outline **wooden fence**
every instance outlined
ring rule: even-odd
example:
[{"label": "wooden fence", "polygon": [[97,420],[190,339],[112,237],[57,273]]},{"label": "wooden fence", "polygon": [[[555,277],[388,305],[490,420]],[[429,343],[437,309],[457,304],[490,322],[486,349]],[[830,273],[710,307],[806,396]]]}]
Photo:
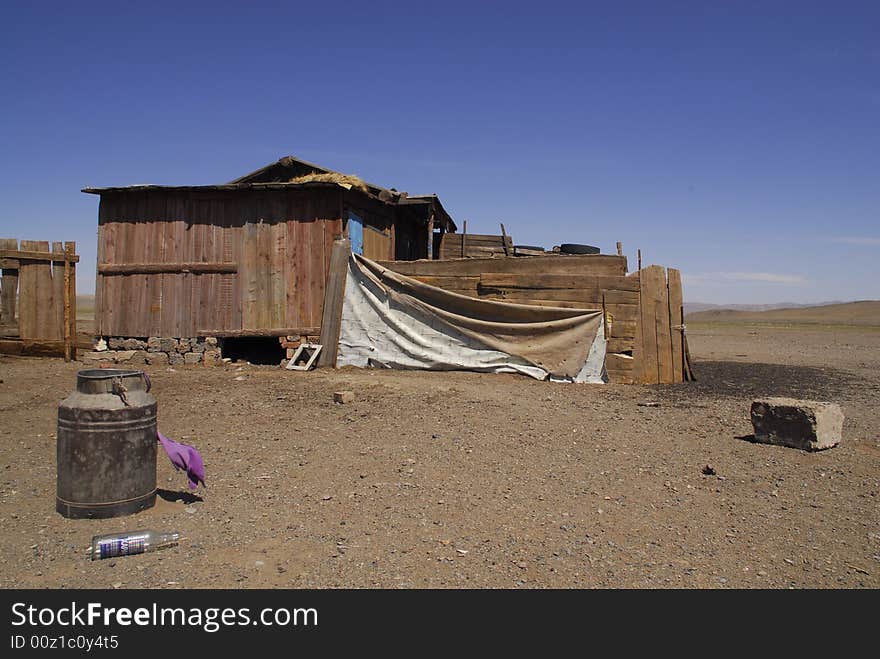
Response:
[{"label": "wooden fence", "polygon": [[682,309],[681,277],[678,270],[669,269],[669,280],[663,267],[652,266],[628,275],[626,257],[610,255],[548,256],[509,258],[472,258],[434,261],[382,262],[383,266],[431,285],[468,296],[542,306],[603,310],[606,321],[606,368],[610,382],[625,384],[650,384],[682,382],[687,368]]},{"label": "wooden fence", "polygon": [[531,257],[470,258],[453,260],[381,263],[386,267],[429,284],[468,296],[532,305],[603,310],[607,321],[607,352],[606,365],[610,381],[616,383],[635,383],[633,353],[639,316],[639,280],[637,275],[627,275],[626,257],[611,255],[548,255]]},{"label": "wooden fence", "polygon": [[76,358],[76,304],[75,267],[80,258],[75,253],[75,242],[52,242],[44,241],[19,241],[15,239],[0,239],[0,267],[2,271],[0,278],[0,352],[13,353],[40,353],[63,354],[66,359]]}]

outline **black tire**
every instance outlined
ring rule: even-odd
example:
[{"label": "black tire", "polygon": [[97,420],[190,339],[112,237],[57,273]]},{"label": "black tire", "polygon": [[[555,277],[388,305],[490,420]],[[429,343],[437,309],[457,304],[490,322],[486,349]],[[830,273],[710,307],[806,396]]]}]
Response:
[{"label": "black tire", "polygon": [[598,247],[581,244],[560,244],[560,252],[568,254],[599,254],[600,250]]}]

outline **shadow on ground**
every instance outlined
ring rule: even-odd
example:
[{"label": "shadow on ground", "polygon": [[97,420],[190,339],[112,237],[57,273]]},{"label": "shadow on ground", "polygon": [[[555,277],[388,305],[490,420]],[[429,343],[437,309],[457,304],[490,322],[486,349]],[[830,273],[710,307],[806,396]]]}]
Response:
[{"label": "shadow on ground", "polygon": [[159,488],[157,491],[157,495],[164,500],[172,503],[180,501],[186,504],[190,504],[203,501],[203,498],[197,495],[187,492],[166,490]]},{"label": "shadow on ground", "polygon": [[871,387],[870,383],[849,372],[825,367],[812,367],[778,364],[733,362],[729,361],[696,361],[694,367],[698,380],[684,385],[663,385],[657,388],[675,399],[692,400],[715,398],[753,398],[773,396],[820,400],[834,400],[850,398],[854,387]]}]

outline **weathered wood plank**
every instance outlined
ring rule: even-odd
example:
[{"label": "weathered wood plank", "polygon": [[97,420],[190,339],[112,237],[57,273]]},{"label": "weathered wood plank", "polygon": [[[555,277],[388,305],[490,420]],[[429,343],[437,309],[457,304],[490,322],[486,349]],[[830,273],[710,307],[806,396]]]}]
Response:
[{"label": "weathered wood plank", "polygon": [[607,310],[611,316],[613,322],[628,322],[626,321],[636,322],[639,318],[639,309],[637,305],[629,304],[611,304],[607,306]]},{"label": "weathered wood plank", "polygon": [[638,321],[616,321],[611,325],[610,332],[610,338],[633,338],[635,341],[634,351],[638,345],[637,329],[642,324]]},{"label": "weathered wood plank", "polygon": [[259,286],[258,263],[258,226],[253,222],[248,222],[243,228],[242,258],[241,262],[243,282],[242,289],[242,329],[254,329],[259,328],[258,303]]},{"label": "weathered wood plank", "polygon": [[481,295],[494,295],[514,302],[533,299],[555,300],[586,303],[601,306],[602,298],[601,289],[510,289],[495,287],[486,287],[481,284],[477,287]]},{"label": "weathered wood plank", "polygon": [[118,264],[102,263],[98,265],[98,273],[105,275],[157,274],[167,273],[171,274],[178,273],[237,273],[239,264],[232,262],[194,262],[160,263],[152,263],[140,263]]},{"label": "weathered wood plank", "polygon": [[[655,384],[660,382],[657,311],[661,301],[661,291],[666,289],[665,273],[661,266],[650,266],[641,270],[641,294],[640,307],[641,347],[639,371],[636,379],[645,384]],[[668,306],[664,304],[661,308],[668,314]]]},{"label": "weathered wood plank", "polygon": [[[0,324],[8,327],[15,325],[17,328],[16,315],[16,300],[19,281],[19,263],[15,262],[15,267],[3,264],[2,269],[2,276],[0,276]],[[17,250],[17,239],[0,239],[0,248],[11,250]]]},{"label": "weathered wood plank", "polygon": [[344,295],[348,266],[348,260],[351,254],[351,245],[347,238],[334,241],[330,262],[329,274],[326,284],[320,335],[320,343],[323,347],[318,359],[317,367],[330,366],[335,367],[338,349]]},{"label": "weathered wood plank", "polygon": [[582,302],[558,300],[547,300],[535,298],[531,298],[518,300],[507,299],[497,295],[489,295],[479,294],[479,299],[484,299],[519,304],[570,309],[579,309],[596,311],[601,310],[601,303],[593,305]]},{"label": "weathered wood plank", "polygon": [[673,373],[673,382],[683,382],[683,297],[680,271],[673,268],[668,268],[668,295],[672,369]]},{"label": "weathered wood plank", "polygon": [[[37,248],[32,247],[18,250],[7,247],[0,247],[0,258],[54,262],[58,262],[63,263],[66,258],[63,252],[59,253],[49,252],[48,249],[44,252]],[[21,244],[33,245],[37,243],[41,244],[47,241],[22,241]],[[71,257],[71,262],[79,262],[79,256],[75,255]]]},{"label": "weathered wood plank", "polygon": [[257,249],[254,266],[257,284],[256,297],[256,313],[255,328],[272,327],[272,306],[273,306],[271,281],[272,277],[271,267],[272,261],[272,225],[265,223],[255,224],[257,236]]},{"label": "weathered wood plank", "polygon": [[272,226],[271,264],[269,273],[270,281],[270,288],[272,304],[270,312],[269,327],[281,327],[286,326],[286,285],[284,270],[286,260],[287,222],[280,222]]},{"label": "weathered wood plank", "polygon": [[636,291],[610,290],[602,290],[606,304],[611,305],[623,304],[624,305],[639,305],[639,293]]},{"label": "weathered wood plank", "polygon": [[633,358],[630,356],[614,353],[606,353],[606,357],[605,361],[607,370],[612,370],[620,372],[628,372],[632,373],[633,363]]},{"label": "weathered wood plank", "polygon": [[463,288],[472,289],[476,291],[480,278],[475,276],[468,277],[446,276],[418,276],[412,278],[426,284],[437,287],[446,289],[455,288]]},{"label": "weathered wood plank", "polygon": [[626,337],[622,338],[608,337],[606,349],[608,353],[618,353],[631,352],[634,347],[635,341],[634,337]]},{"label": "weathered wood plank", "polygon": [[[46,325],[46,307],[51,304],[52,291],[51,286],[50,259],[44,259],[22,262],[20,270],[19,295],[19,301],[20,334],[22,339],[31,340],[43,339]],[[22,251],[37,253],[49,253],[49,245],[47,241],[23,241],[20,244]]]},{"label": "weathered wood plank", "polygon": [[295,327],[291,328],[285,327],[283,328],[245,329],[237,330],[232,330],[223,328],[211,329],[198,329],[195,335],[201,337],[211,336],[228,338],[239,337],[269,337],[318,335],[320,331],[320,327]]},{"label": "weathered wood plank", "polygon": [[[65,352],[65,359],[77,360],[76,323],[77,308],[76,295],[76,263],[67,259],[64,272],[65,278],[65,326],[64,330]],[[76,241],[66,241],[63,249],[68,257],[76,254]]]},{"label": "weathered wood plank", "polygon": [[638,281],[622,276],[553,274],[533,273],[529,274],[509,273],[482,273],[480,277],[481,284],[487,287],[534,289],[601,289],[638,292]]},{"label": "weathered wood plank", "polygon": [[636,382],[633,376],[633,371],[629,369],[625,370],[615,370],[605,368],[608,376],[609,383],[614,384],[635,384]]},{"label": "weathered wood plank", "polygon": [[661,384],[674,383],[674,376],[670,322],[668,286],[665,269],[661,267],[660,284],[657,289],[656,314],[655,322],[657,329],[658,369]]},{"label": "weathered wood plank", "polygon": [[379,263],[384,267],[409,276],[437,276],[450,275],[481,276],[486,273],[551,274],[622,276],[626,274],[626,258],[614,255],[549,255],[529,257],[454,259],[439,261],[420,260],[416,261],[384,261]]},{"label": "weathered wood plank", "polygon": [[[63,260],[53,262],[51,269],[51,308],[47,310],[47,325],[45,338],[51,340],[64,340],[65,330],[65,293],[66,289],[65,270],[65,264],[69,269],[69,263]],[[64,257],[64,246],[62,241],[52,241],[52,254]]]}]

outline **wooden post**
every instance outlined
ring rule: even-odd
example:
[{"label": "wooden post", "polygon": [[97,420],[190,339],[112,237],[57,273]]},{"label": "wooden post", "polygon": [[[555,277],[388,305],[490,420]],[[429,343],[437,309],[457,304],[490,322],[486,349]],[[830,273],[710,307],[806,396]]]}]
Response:
[{"label": "wooden post", "polygon": [[349,239],[334,240],[330,261],[325,293],[320,335],[321,352],[318,357],[316,367],[335,367],[337,357],[345,288],[347,276],[348,260],[351,256],[351,245]]},{"label": "wooden post", "polygon": [[509,252],[507,244],[507,235],[503,223],[500,223],[500,225],[502,236],[502,245],[505,256],[509,256]]},{"label": "wooden post", "polygon": [[637,250],[638,266],[638,267],[639,272],[642,268],[642,263],[641,250],[639,249]]},{"label": "wooden post", "polygon": [[[19,261],[10,259],[2,259],[2,278],[0,278],[0,325],[11,327],[16,325],[16,296],[18,285],[19,272],[18,267]],[[14,239],[0,239],[0,249],[18,250],[18,241]]]},{"label": "wooden post", "polygon": [[607,342],[610,337],[610,333],[608,323],[608,313],[607,309],[605,292],[602,290],[602,301],[603,323],[603,329],[604,337]]},{"label": "wooden post", "polygon": [[622,244],[619,240],[616,244],[617,254],[619,256],[623,256]]},{"label": "wooden post", "polygon": [[64,265],[63,302],[63,330],[64,352],[64,360],[69,363],[71,356],[71,332],[70,323],[71,311],[70,288],[70,275],[71,265],[69,258],[71,255],[69,241],[64,247],[65,258]]},{"label": "wooden post", "polygon": [[668,268],[668,299],[670,322],[670,333],[672,360],[672,382],[677,383],[684,381],[683,372],[684,353],[683,355],[684,333],[682,289],[680,271],[673,268]]},{"label": "wooden post", "polygon": [[65,246],[66,250],[69,251],[70,263],[69,291],[68,296],[70,303],[69,328],[68,332],[71,338],[71,360],[77,360],[77,338],[76,321],[77,311],[76,288],[76,262],[75,258],[76,246],[76,241],[66,241]]},{"label": "wooden post", "polygon": [[464,258],[466,257],[466,248],[467,226],[467,220],[463,220],[463,228],[461,242],[461,257]]},{"label": "wooden post", "polygon": [[433,212],[428,220],[427,229],[428,234],[427,239],[427,256],[428,260],[433,260],[433,243],[434,223],[435,217]]}]

